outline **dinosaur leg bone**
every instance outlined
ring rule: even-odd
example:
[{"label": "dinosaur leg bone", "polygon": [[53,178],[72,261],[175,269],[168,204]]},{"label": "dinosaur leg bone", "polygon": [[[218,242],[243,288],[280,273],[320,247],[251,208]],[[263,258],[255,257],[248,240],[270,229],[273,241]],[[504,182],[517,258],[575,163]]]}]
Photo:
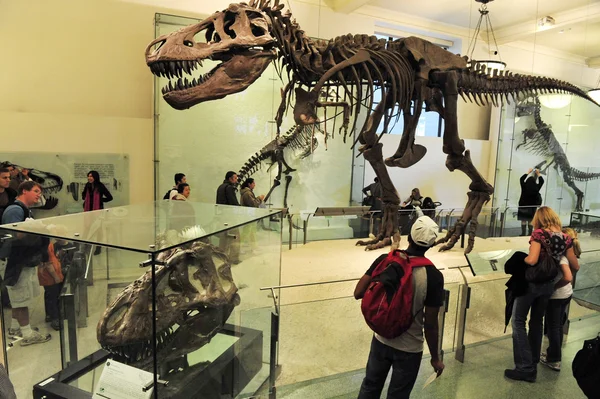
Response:
[{"label": "dinosaur leg bone", "polygon": [[575,211],[583,211],[583,202],[584,194],[575,184],[573,180],[571,175],[570,168],[567,168],[560,165],[560,167],[563,177],[564,182],[570,187],[572,188],[575,193],[577,197],[575,208]]},{"label": "dinosaur leg bone", "polygon": [[289,187],[292,180],[292,176],[288,175],[286,175],[285,178],[286,182],[284,196],[283,205],[284,203],[284,208],[288,208],[287,197],[288,197]]},{"label": "dinosaur leg bone", "polygon": [[463,232],[468,223],[471,222],[468,245],[465,249],[465,255],[473,249],[478,216],[484,204],[490,200],[493,188],[481,175],[472,163],[469,150],[465,150],[464,141],[458,136],[457,115],[457,100],[458,96],[457,83],[457,75],[455,71],[448,72],[433,72],[430,77],[441,88],[444,98],[444,108],[443,113],[445,122],[443,152],[447,154],[446,166],[450,171],[459,170],[466,174],[471,180],[470,191],[467,195],[469,199],[461,217],[445,237],[438,241],[447,243],[439,249],[443,251],[451,249]]},{"label": "dinosaur leg bone", "polygon": [[276,179],[274,179],[273,184],[268,192],[265,197],[263,201],[264,202],[266,203],[272,193],[274,189],[280,185],[280,180]]},{"label": "dinosaur leg bone", "polygon": [[[296,171],[296,169],[291,168],[287,163],[286,161],[285,161],[283,148],[282,148],[275,151],[275,158],[278,163],[279,169],[278,176],[280,179],[282,173],[286,175],[287,175],[292,172]],[[282,166],[285,166],[286,170],[282,170]]]},{"label": "dinosaur leg bone", "polygon": [[415,87],[414,109],[411,114],[410,104],[408,104],[403,111],[404,127],[401,140],[398,148],[395,154],[391,157],[385,160],[385,165],[405,168],[410,167],[418,162],[425,156],[427,149],[421,145],[415,144],[415,134],[423,104],[424,91],[426,88],[421,80],[416,82]]},{"label": "dinosaur leg bone", "polygon": [[383,216],[379,232],[376,239],[367,241],[358,241],[355,245],[362,245],[366,246],[365,250],[371,250],[381,248],[391,244],[391,237],[394,236],[398,242],[399,238],[398,221],[399,196],[390,178],[386,167],[383,161],[382,148],[382,143],[376,143],[373,147],[366,149],[363,153],[364,158],[370,163],[379,179],[382,187]]}]

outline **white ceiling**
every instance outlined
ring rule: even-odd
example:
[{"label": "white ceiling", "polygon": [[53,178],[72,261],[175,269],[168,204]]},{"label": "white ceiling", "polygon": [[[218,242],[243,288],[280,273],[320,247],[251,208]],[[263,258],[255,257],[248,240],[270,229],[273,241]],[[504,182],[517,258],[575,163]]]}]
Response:
[{"label": "white ceiling", "polygon": [[[492,0],[487,6],[490,18],[499,43],[508,43],[516,40],[530,42],[587,58],[595,58],[597,63],[600,57],[600,0]],[[366,5],[384,8],[397,12],[474,30],[479,18],[478,10],[482,5],[472,0],[370,0]],[[540,30],[536,23],[544,16],[551,16],[555,19],[556,25],[547,30]],[[336,8],[343,2],[353,2],[357,0],[336,0]]]},{"label": "white ceiling", "polygon": [[[472,0],[424,0],[416,1],[382,0],[372,0],[368,4],[400,12],[467,28],[473,28],[479,17],[478,10],[482,4]],[[496,0],[492,0],[487,6],[495,30],[516,24],[529,21],[533,23],[540,17],[555,14],[562,11],[588,6],[599,1],[587,0]]]},{"label": "white ceiling", "polygon": [[[600,0],[491,0],[487,6],[498,44],[505,44],[518,41],[532,43],[584,58],[590,67],[600,68]],[[302,1],[324,3],[336,12],[344,13],[359,12],[373,7],[423,19],[455,26],[461,29],[474,29],[478,21],[481,4],[473,0],[298,0]],[[196,12],[201,2],[197,0],[122,0],[120,1],[139,2],[164,7]],[[557,23],[547,30],[540,30],[537,23],[543,16],[552,16]],[[215,8],[220,8],[217,4],[224,5],[237,0],[209,0]],[[288,0],[280,0],[286,4]]]}]

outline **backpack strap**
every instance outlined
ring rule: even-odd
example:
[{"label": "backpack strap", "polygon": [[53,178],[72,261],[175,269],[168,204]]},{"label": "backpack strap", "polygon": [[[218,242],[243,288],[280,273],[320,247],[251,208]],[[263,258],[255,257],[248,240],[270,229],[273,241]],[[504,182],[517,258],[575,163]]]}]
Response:
[{"label": "backpack strap", "polygon": [[20,207],[23,210],[24,216],[23,222],[24,221],[28,218],[30,218],[32,217],[31,210],[24,205],[24,204],[19,201],[16,201],[14,202],[5,208],[4,212],[5,212],[10,208],[14,206]]},{"label": "backpack strap", "polygon": [[409,257],[410,266],[414,268],[417,267],[434,266],[434,264],[427,258],[423,256],[419,256],[415,257]]}]

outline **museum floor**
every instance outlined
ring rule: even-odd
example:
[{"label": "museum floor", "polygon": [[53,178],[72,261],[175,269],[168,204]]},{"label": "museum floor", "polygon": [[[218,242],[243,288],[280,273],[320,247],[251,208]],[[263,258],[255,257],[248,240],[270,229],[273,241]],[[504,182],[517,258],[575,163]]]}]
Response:
[{"label": "museum floor", "polygon": [[[501,372],[512,365],[510,329],[504,334],[504,284],[507,278],[503,274],[473,277],[461,249],[457,248],[443,254],[432,249],[428,255],[445,276],[445,288],[450,291],[449,308],[445,319],[444,343],[446,370],[441,378],[422,391],[423,382],[431,374],[428,359],[424,359],[413,397],[459,398],[492,397],[556,397],[583,398],[571,375],[570,361],[580,347],[583,339],[588,339],[600,331],[600,319],[596,313],[574,304],[571,310],[572,323],[564,351],[564,370],[560,373],[540,369],[537,385],[505,381]],[[355,398],[363,375],[372,334],[362,319],[359,303],[352,296],[355,280],[304,287],[281,289],[281,312],[279,356],[278,398]],[[284,246],[280,271],[282,285],[332,281],[359,278],[377,256],[387,250],[368,252],[354,246],[355,240],[312,241],[305,245],[297,245],[291,250]],[[124,285],[143,274],[136,264],[145,257],[139,254],[109,253],[109,264],[132,265],[110,270],[110,283],[106,279],[106,250],[94,262],[94,285],[89,287],[90,311],[87,327],[78,329],[78,347],[81,354],[91,353],[91,348],[97,348],[96,324],[106,306],[107,298],[113,297]],[[48,343],[26,347],[15,346],[8,351],[9,372],[17,391],[17,398],[31,398],[31,386],[60,369],[60,351],[58,333],[52,331],[53,339]],[[250,306],[270,303],[267,291],[259,291],[253,282],[257,275],[279,275],[278,265],[270,265],[259,252],[247,254],[241,263],[231,270],[240,290],[244,307],[234,316],[251,324],[265,324],[271,314],[269,306]],[[467,315],[465,342],[467,346],[464,364],[454,360],[459,287],[467,279],[472,290],[471,305]],[[527,247],[527,237],[477,239],[477,251]],[[43,322],[43,301],[41,297],[31,313],[32,324],[45,329],[47,324]],[[91,389],[99,377],[98,373],[79,380],[80,388]]]}]

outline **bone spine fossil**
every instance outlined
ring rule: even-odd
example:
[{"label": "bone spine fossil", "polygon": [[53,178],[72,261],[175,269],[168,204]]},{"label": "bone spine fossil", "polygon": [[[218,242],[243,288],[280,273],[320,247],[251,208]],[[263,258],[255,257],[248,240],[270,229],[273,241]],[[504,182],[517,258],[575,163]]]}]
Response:
[{"label": "bone spine fossil", "polygon": [[[443,151],[447,155],[446,166],[451,171],[460,170],[470,178],[468,201],[462,216],[439,243],[446,243],[440,250],[452,248],[470,221],[469,240],[464,253],[469,253],[473,248],[478,215],[493,193],[493,188],[476,169],[471,160],[470,153],[459,136],[457,122],[457,96],[480,105],[507,103],[509,98],[536,93],[570,93],[592,101],[587,94],[572,84],[554,79],[487,70],[485,66],[467,60],[427,41],[414,37],[392,40],[379,39],[374,36],[349,34],[326,41],[310,39],[291,17],[291,12],[282,13],[283,5],[277,0],[253,0],[248,3],[234,4],[196,24],[156,39],[146,48],[146,62],[154,74],[161,73],[167,61],[172,75],[181,76],[184,61],[199,61],[205,59],[221,61],[201,84],[188,88],[170,88],[162,97],[175,109],[185,109],[203,102],[215,100],[244,90],[256,80],[274,59],[279,76],[286,74],[289,83],[285,86],[276,118],[278,135],[285,110],[291,108],[294,96],[293,112],[295,124],[302,126],[318,123],[317,107],[344,107],[344,119],[339,130],[346,136],[350,122],[349,113],[353,116],[350,132],[355,132],[359,111],[365,107],[368,113],[356,140],[360,145],[359,150],[371,165],[382,185],[383,219],[376,240],[356,243],[371,249],[380,248],[391,243],[391,236],[399,235],[398,224],[399,196],[385,167],[410,167],[425,156],[426,148],[415,143],[415,132],[422,108],[439,113],[444,120]],[[384,160],[380,138],[400,116],[401,110],[404,121],[404,128],[399,147],[393,156]],[[320,102],[320,90],[334,88],[343,92],[342,101]],[[204,31],[205,42],[194,42],[189,39]],[[379,104],[374,104],[374,94],[377,89],[381,95]],[[382,133],[375,132],[381,123],[383,127]]]}]

